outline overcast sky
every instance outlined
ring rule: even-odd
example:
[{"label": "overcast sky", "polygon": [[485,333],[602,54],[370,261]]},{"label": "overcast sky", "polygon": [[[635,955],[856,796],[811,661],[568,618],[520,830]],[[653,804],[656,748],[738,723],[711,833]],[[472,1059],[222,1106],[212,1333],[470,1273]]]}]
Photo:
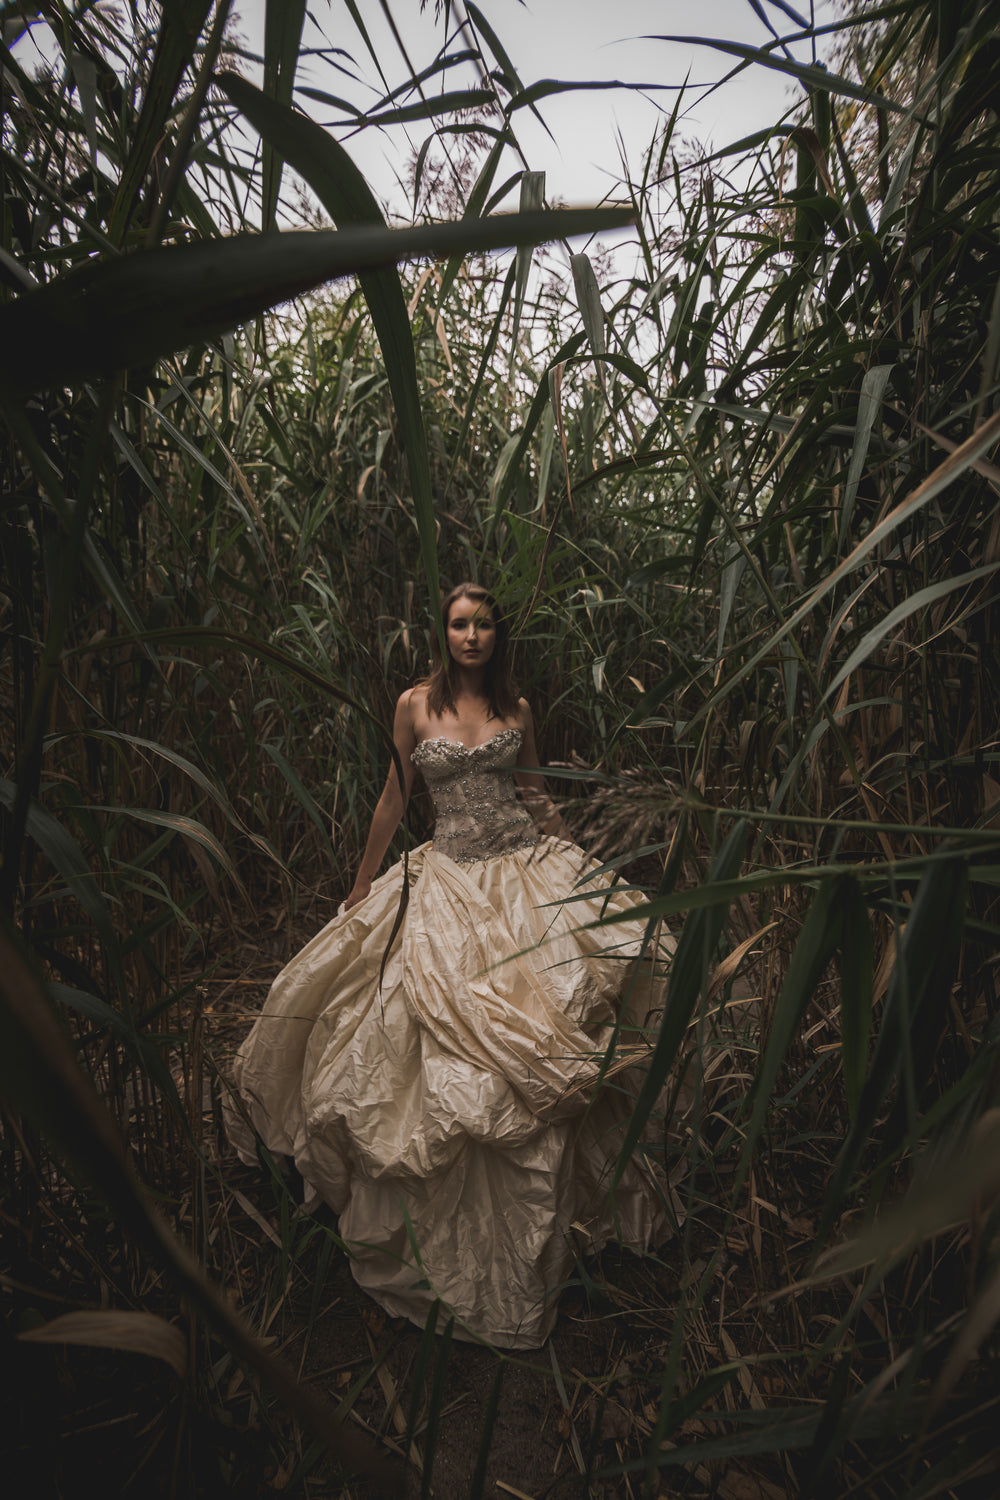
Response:
[{"label": "overcast sky", "polygon": [[[677,134],[687,141],[718,148],[775,123],[805,94],[802,87],[773,69],[751,64],[719,88],[718,83],[739,61],[711,48],[661,38],[696,35],[761,46],[802,31],[796,17],[811,25],[830,25],[835,15],[833,0],[755,0],[705,0],[477,0],[525,87],[541,80],[614,80],[643,87],[567,93],[543,99],[538,108],[547,130],[524,108],[512,121],[529,168],[546,172],[546,200],[578,204],[598,202],[620,179],[623,153],[634,175],[683,91]],[[436,20],[433,0],[353,0],[379,62],[377,66],[345,0],[310,0],[297,76],[296,103],[337,134],[391,214],[408,215],[407,197],[399,185],[414,154],[435,128],[427,119],[391,129],[349,130],[345,111],[307,97],[304,86],[346,99],[358,110],[370,110],[386,93],[380,67],[391,91],[431,64],[447,42],[449,53],[463,49],[456,22],[465,15],[465,0],[451,0],[451,34]],[[234,25],[250,54],[263,54],[266,0],[233,0]],[[33,51],[51,58],[57,51],[47,25],[39,20],[16,46],[19,54],[30,67]],[[474,86],[480,81],[472,65],[427,79],[424,94]],[[801,62],[815,61],[813,42],[789,40],[787,52]],[[521,165],[513,155],[498,182]],[[261,70],[248,60],[244,69],[258,82]]]},{"label": "overcast sky", "polygon": [[[699,34],[762,46],[775,35],[746,0],[512,0],[479,0],[479,7],[503,45],[525,86],[547,77],[563,80],[616,79],[650,86],[643,95],[627,89],[562,95],[544,100],[538,107],[555,140],[522,109],[514,121],[530,167],[547,172],[546,197],[572,203],[595,202],[611,189],[620,172],[620,138],[634,171],[686,82],[680,130],[686,138],[721,146],[775,122],[803,91],[776,71],[753,65],[721,89],[711,88],[737,61],[709,48],[651,39],[659,36]],[[369,109],[385,91],[345,0],[313,0],[309,7],[324,35],[307,22],[306,45],[344,51],[302,58],[298,80]],[[404,175],[406,159],[432,131],[432,122],[420,121],[389,133],[371,128],[347,138],[339,125],[343,113],[300,95],[297,101],[320,121],[334,126],[377,192],[397,211],[405,212],[405,201],[393,182],[396,174]],[[414,69],[429,66],[444,42],[444,26],[435,23],[433,0],[420,12],[418,0],[386,0]],[[391,88],[405,81],[410,70],[385,19],[382,0],[356,0]],[[820,24],[832,20],[832,0],[760,1],[760,8],[783,37],[799,30],[788,11]],[[241,28],[252,50],[262,51],[265,0],[236,0]],[[474,74],[457,70],[427,83],[427,93],[475,84]],[[801,41],[790,49],[801,62],[813,61],[812,44]],[[454,37],[450,51],[462,44]]]}]

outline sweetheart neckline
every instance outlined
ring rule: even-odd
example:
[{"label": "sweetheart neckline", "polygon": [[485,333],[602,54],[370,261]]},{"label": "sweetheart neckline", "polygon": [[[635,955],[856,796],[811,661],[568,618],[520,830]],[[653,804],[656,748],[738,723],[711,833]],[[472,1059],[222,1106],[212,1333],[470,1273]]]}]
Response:
[{"label": "sweetheart neckline", "polygon": [[470,747],[461,742],[446,736],[432,736],[419,741],[415,748],[413,755],[422,746],[427,744],[442,743],[448,744],[470,753],[488,746],[498,739],[506,735],[515,734],[522,738],[522,731],[514,726],[497,732],[485,741]]}]

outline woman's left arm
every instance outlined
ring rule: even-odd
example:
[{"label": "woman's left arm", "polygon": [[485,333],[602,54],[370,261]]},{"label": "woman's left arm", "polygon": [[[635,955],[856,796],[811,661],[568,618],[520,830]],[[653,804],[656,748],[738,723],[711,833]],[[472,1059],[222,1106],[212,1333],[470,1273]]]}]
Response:
[{"label": "woman's left arm", "polygon": [[520,769],[524,767],[537,767],[539,762],[534,733],[532,714],[527,701],[522,698],[519,702],[522,739],[514,773],[524,801],[543,833],[569,841],[571,838],[551,797],[547,791],[543,775],[537,770]]}]

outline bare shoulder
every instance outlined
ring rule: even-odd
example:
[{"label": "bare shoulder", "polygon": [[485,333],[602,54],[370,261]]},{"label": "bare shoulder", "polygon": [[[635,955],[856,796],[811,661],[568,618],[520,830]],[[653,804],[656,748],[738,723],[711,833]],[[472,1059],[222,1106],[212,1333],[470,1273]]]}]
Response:
[{"label": "bare shoulder", "polygon": [[517,707],[519,726],[523,731],[527,732],[533,730],[533,719],[531,709],[528,702],[524,697],[519,698]]},{"label": "bare shoulder", "polygon": [[401,731],[413,734],[418,717],[423,709],[427,690],[419,685],[402,691],[397,701],[394,724],[397,734]]},{"label": "bare shoulder", "polygon": [[419,683],[404,691],[400,696],[399,703],[401,707],[405,705],[406,710],[415,721],[427,717],[428,684],[424,683]]}]

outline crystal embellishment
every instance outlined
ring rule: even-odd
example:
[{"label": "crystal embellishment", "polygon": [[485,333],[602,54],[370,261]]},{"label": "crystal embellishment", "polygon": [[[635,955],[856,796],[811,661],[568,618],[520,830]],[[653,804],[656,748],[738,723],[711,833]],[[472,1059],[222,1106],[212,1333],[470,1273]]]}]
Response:
[{"label": "crystal embellishment", "polygon": [[433,849],[462,864],[485,860],[535,846],[540,836],[529,811],[518,799],[513,773],[522,738],[520,730],[507,728],[480,745],[471,748],[445,737],[428,738],[416,746],[411,758],[425,778],[435,807],[436,821]]}]

